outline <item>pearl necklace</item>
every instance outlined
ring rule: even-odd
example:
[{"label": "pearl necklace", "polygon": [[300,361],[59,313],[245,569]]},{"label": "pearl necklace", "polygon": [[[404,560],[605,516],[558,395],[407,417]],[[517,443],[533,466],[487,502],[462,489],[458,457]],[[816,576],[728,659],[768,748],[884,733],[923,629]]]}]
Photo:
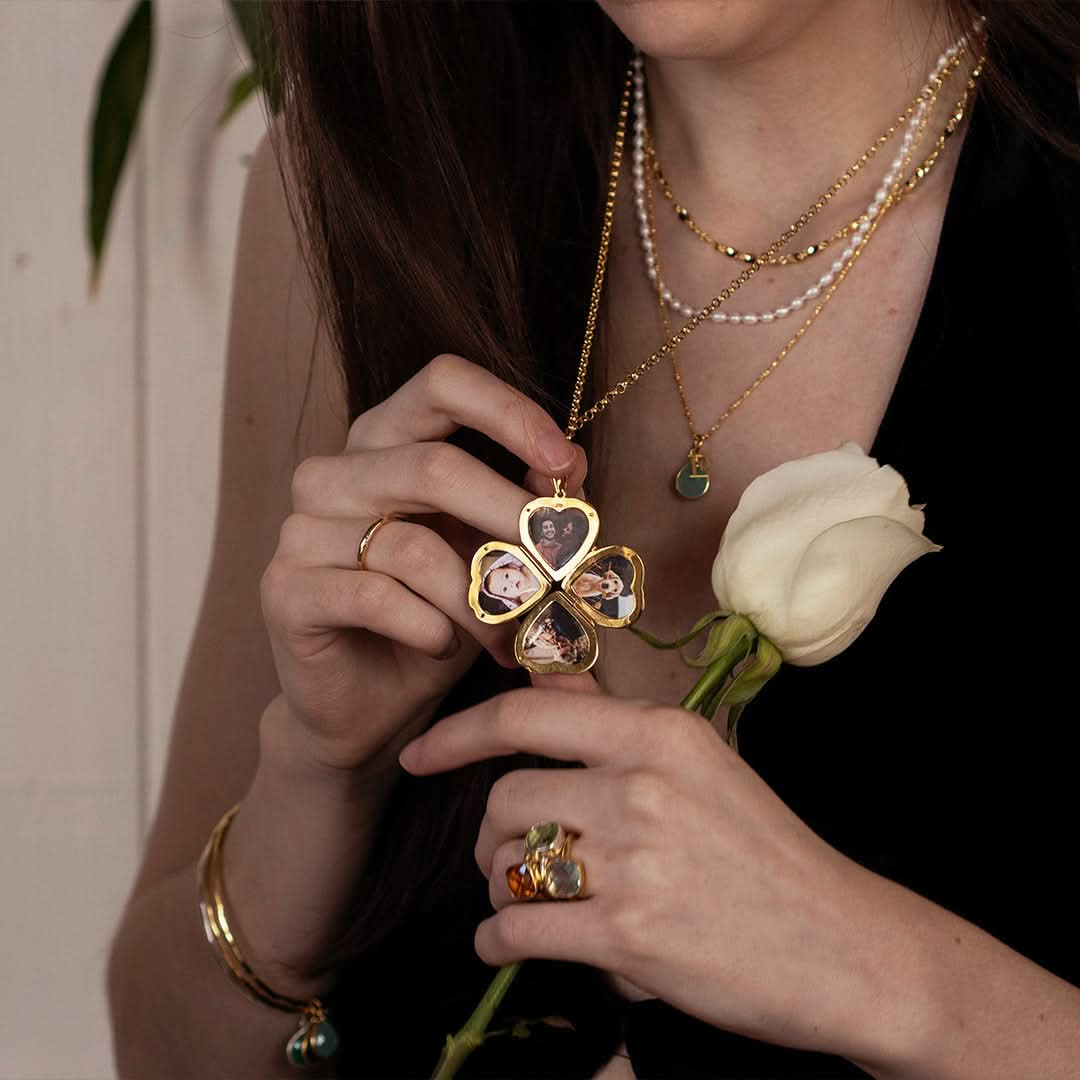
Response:
[{"label": "pearl necklace", "polygon": [[[853,232],[850,243],[817,282],[786,303],[763,313],[731,312],[719,308],[708,317],[715,323],[737,325],[769,324],[802,309],[808,301],[817,299],[845,270],[866,240],[872,221],[881,211],[899,170],[914,144],[915,137],[927,109],[926,98],[940,80],[945,70],[967,46],[968,37],[965,33],[941,54],[919,95],[922,99],[908,120],[901,147]],[[646,101],[643,57],[638,53],[633,60],[634,112],[632,161],[635,204],[641,245],[646,273],[667,305],[687,318],[700,310],[679,300],[659,276],[646,203]],[[981,16],[975,23],[974,30],[978,30],[986,20]]]}]

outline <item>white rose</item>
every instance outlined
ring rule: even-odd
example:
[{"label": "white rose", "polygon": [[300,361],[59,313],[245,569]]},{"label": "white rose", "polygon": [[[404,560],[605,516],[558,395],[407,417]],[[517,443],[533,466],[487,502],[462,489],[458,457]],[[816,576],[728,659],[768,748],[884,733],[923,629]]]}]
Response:
[{"label": "white rose", "polygon": [[924,513],[910,505],[906,481],[892,466],[880,466],[855,443],[848,442],[838,449],[787,462],[758,477],[747,487],[727,525],[712,570],[712,587],[722,609],[749,617],[759,631],[776,645],[786,662],[801,666],[817,665],[842,651],[859,635],[875,613],[885,591],[901,570],[921,555],[942,549],[923,535]]}]

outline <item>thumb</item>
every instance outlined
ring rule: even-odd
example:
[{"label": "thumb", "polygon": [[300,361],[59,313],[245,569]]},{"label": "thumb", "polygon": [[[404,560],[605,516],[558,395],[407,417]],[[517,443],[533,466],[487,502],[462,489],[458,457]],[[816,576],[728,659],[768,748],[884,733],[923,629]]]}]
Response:
[{"label": "thumb", "polygon": [[542,674],[530,671],[531,684],[535,687],[543,689],[553,689],[593,695],[598,695],[604,692],[591,671],[571,674],[561,673]]},{"label": "thumb", "polygon": [[[584,483],[588,468],[585,452],[579,444],[573,444],[575,456],[574,463],[564,478],[566,491],[571,497],[583,497]],[[531,467],[527,472],[522,485],[529,491],[538,496],[552,496],[552,481],[551,477]]]}]

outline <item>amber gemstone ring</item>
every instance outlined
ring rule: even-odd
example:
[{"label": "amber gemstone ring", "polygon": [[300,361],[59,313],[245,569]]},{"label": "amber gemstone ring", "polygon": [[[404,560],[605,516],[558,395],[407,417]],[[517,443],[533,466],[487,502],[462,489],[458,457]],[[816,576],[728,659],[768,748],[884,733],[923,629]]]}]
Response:
[{"label": "amber gemstone ring", "polygon": [[542,822],[531,827],[526,835],[522,860],[508,867],[505,872],[508,887],[512,895],[518,900],[566,900],[583,898],[585,885],[585,869],[582,863],[570,857],[574,834],[568,834],[558,822]]}]

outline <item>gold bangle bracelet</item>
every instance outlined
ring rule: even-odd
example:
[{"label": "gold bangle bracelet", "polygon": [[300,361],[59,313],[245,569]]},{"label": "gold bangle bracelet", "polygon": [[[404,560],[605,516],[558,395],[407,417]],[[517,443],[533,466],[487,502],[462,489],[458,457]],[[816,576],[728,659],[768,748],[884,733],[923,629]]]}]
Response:
[{"label": "gold bangle bracelet", "polygon": [[200,908],[206,937],[231,978],[251,998],[281,1011],[300,1013],[299,1027],[289,1039],[285,1048],[286,1057],[290,1064],[303,1067],[331,1057],[336,1053],[339,1043],[337,1032],[329,1021],[326,1008],[318,997],[305,1001],[287,996],[272,989],[257,976],[243,957],[230,926],[224,903],[223,872],[223,850],[225,835],[240,805],[236,804],[225,812],[212,831],[198,862],[197,875]]}]

